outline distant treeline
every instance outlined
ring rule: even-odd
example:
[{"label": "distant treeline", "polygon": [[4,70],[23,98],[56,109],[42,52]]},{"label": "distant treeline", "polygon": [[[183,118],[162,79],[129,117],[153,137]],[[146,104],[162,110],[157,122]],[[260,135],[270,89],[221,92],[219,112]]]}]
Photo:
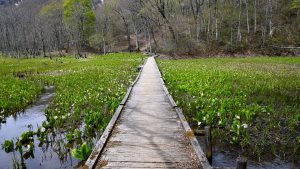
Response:
[{"label": "distant treeline", "polygon": [[300,0],[106,0],[102,1],[82,0],[24,0],[9,6],[0,5],[0,49],[4,54],[19,57],[58,54],[62,55],[71,51],[80,57],[83,52],[100,52],[104,53],[114,51],[126,50],[130,51],[144,49],[153,51],[184,54],[215,53],[221,52],[226,53],[249,52],[260,52],[264,54],[281,54],[288,51],[286,47],[300,47]]}]

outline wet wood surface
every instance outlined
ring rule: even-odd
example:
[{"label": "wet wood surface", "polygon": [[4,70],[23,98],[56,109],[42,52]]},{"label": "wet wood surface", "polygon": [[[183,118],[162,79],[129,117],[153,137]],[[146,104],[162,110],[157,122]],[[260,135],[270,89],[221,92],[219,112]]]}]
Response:
[{"label": "wet wood surface", "polygon": [[96,168],[181,168],[202,168],[194,150],[189,140],[180,120],[165,91],[160,78],[160,74],[153,56],[147,60],[139,79],[133,88],[117,122],[96,164]]}]

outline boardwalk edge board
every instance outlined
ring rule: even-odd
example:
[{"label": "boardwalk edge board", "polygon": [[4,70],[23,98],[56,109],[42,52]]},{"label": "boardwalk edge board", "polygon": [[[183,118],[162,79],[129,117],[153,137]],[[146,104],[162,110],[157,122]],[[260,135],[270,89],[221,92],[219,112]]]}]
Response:
[{"label": "boardwalk edge board", "polygon": [[[163,88],[166,94],[169,99],[172,106],[174,108],[178,115],[180,119],[184,129],[191,144],[201,164],[204,169],[214,169],[210,164],[207,159],[205,154],[202,149],[199,143],[189,125],[181,109],[182,108],[179,108],[171,95],[168,90],[164,82],[165,82],[162,75],[160,71],[159,72],[161,79],[161,81],[163,85]],[[155,61],[156,63],[156,60]]]},{"label": "boardwalk edge board", "polygon": [[144,66],[147,60],[148,59],[146,59],[143,64],[142,68],[140,69],[138,74],[134,82],[129,87],[125,96],[119,105],[119,106],[115,112],[109,123],[98,142],[96,144],[91,154],[83,167],[83,169],[91,169],[95,168],[95,165],[100,157],[101,154],[115,126],[117,121],[118,120],[123,109],[129,97],[132,90],[132,89],[137,82],[143,70],[143,66]]}]

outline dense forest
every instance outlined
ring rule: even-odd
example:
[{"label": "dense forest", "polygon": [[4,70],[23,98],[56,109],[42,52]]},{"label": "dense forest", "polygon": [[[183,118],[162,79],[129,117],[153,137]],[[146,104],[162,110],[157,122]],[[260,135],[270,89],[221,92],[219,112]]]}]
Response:
[{"label": "dense forest", "polygon": [[81,0],[14,0],[0,0],[0,49],[3,54],[15,57],[26,57],[64,55],[71,53],[79,57],[84,57],[86,53],[94,52],[101,53],[120,51],[148,50],[154,52],[188,55],[203,55],[233,54],[237,53],[250,55],[254,54],[273,55],[299,55],[300,37],[300,0],[107,0],[103,1]]}]

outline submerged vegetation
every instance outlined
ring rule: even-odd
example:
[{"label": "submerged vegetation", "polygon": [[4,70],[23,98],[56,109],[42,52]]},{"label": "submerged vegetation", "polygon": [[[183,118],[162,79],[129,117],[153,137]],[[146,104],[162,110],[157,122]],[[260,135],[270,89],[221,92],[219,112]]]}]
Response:
[{"label": "submerged vegetation", "polygon": [[[46,120],[39,126],[37,131],[30,131],[20,134],[19,138],[5,141],[2,146],[6,152],[17,151],[26,159],[25,154],[34,157],[34,141],[39,141],[39,147],[48,147],[49,143],[57,145],[62,144],[66,147],[58,149],[57,152],[62,160],[69,154],[69,150],[75,148],[72,152],[75,158],[86,159],[90,153],[90,148],[100,136],[125,94],[128,86],[134,81],[137,73],[136,69],[142,62],[142,58],[141,54],[131,53],[132,54],[122,53],[100,56],[94,56],[90,58],[82,59],[75,59],[70,57],[51,59],[44,58],[30,59],[18,59],[0,58],[0,94],[0,118],[4,121],[7,116],[16,114],[30,104],[34,102],[39,94],[41,94],[44,86],[55,86],[55,94],[54,98],[45,112]],[[54,140],[53,137],[61,135]],[[66,152],[60,152],[62,149]]]},{"label": "submerged vegetation", "polygon": [[300,58],[270,58],[225,58],[203,59],[169,60],[159,60],[159,64],[163,75],[170,92],[180,107],[182,107],[191,124],[201,128],[206,125],[210,125],[214,127],[214,136],[243,149],[240,153],[260,159],[269,154],[276,156],[280,156],[286,159],[299,159],[300,149]]}]

